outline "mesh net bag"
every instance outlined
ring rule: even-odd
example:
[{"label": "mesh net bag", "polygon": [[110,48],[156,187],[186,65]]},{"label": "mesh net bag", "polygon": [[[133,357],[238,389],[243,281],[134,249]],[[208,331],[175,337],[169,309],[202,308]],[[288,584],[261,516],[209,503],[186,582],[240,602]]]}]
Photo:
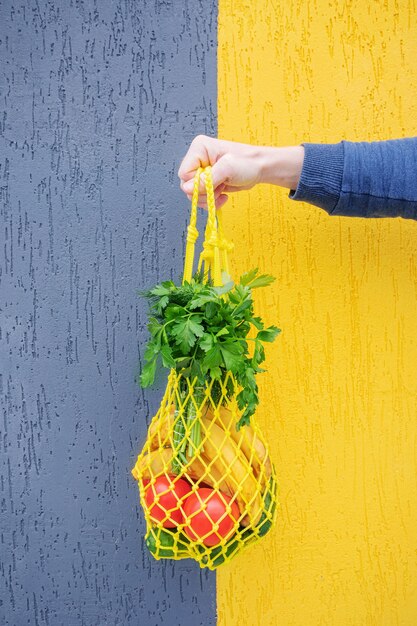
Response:
[{"label": "mesh net bag", "polygon": [[[277,480],[266,442],[257,424],[256,416],[238,429],[242,414],[237,398],[241,389],[231,371],[220,377],[205,379],[203,384],[184,370],[172,368],[170,372],[165,392],[160,406],[149,427],[146,441],[131,473],[137,481],[146,523],[146,545],[156,559],[168,558],[173,559],[193,558],[203,567],[214,569],[231,559],[243,549],[267,534],[274,524],[277,507]],[[183,283],[191,279],[195,244],[198,234],[196,227],[198,196],[200,176],[203,171],[207,195],[208,213],[204,244],[198,267],[207,282],[210,278],[214,285],[222,286],[222,277],[229,275],[228,254],[232,246],[224,237],[220,211],[216,211],[210,167],[199,169],[195,177],[190,222],[188,233]]]}]

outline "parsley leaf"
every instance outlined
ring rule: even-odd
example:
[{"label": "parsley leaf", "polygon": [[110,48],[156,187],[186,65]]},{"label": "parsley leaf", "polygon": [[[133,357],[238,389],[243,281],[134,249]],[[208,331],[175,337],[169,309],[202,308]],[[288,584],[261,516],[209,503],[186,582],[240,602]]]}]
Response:
[{"label": "parsley leaf", "polygon": [[204,327],[201,325],[202,317],[195,314],[184,318],[180,318],[173,323],[172,331],[175,336],[175,343],[180,347],[183,352],[187,351],[187,348],[195,345],[197,337],[202,337],[204,333]]},{"label": "parsley leaf", "polygon": [[155,377],[157,359],[155,358],[146,363],[142,370],[140,377],[140,382],[142,387],[148,387],[152,385],[154,381]]},{"label": "parsley leaf", "polygon": [[280,329],[274,326],[272,326],[264,330],[261,330],[257,335],[257,339],[258,339],[265,342],[273,342],[279,333],[281,332]]}]

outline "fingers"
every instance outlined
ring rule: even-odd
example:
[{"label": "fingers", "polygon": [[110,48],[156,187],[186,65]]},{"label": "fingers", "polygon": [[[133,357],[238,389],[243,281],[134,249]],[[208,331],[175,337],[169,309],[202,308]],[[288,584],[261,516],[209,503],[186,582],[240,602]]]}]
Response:
[{"label": "fingers", "polygon": [[[220,195],[232,193],[243,190],[247,190],[251,189],[251,185],[235,187],[226,183],[221,183],[214,191],[215,200],[217,200]],[[207,206],[206,197],[206,192],[205,188],[199,192],[199,197],[198,206]],[[186,193],[187,197],[191,203],[192,200],[192,193]],[[181,183],[180,186],[183,191],[185,191],[184,187],[185,187],[184,183]]]},{"label": "fingers", "polygon": [[[233,157],[227,154],[220,157],[212,166],[212,176],[213,186],[215,190],[221,185],[228,181],[232,180],[234,171],[233,168]],[[187,194],[192,194],[194,185],[194,181],[191,177],[190,179],[181,181],[181,189]],[[204,177],[204,173],[200,176],[199,193],[204,195],[206,193]]]},{"label": "fingers", "polygon": [[212,157],[209,153],[209,145],[213,140],[213,139],[204,135],[198,135],[192,142],[186,154],[181,163],[178,173],[179,178],[184,182],[192,180],[197,170],[200,166],[205,167],[213,163]]},{"label": "fingers", "polygon": [[[214,191],[215,200],[220,194],[224,190],[225,184],[220,184]],[[186,191],[184,183],[180,183],[180,187],[186,194],[189,199],[192,200],[193,190],[193,185],[191,188],[191,192]],[[206,197],[206,191],[204,186],[204,192],[200,191],[199,193],[199,197]]]},{"label": "fingers", "polygon": [[[227,201],[228,199],[228,195],[224,194],[220,194],[216,201],[215,200],[216,209],[220,209]],[[199,199],[198,203],[198,207],[205,209],[208,209],[207,203],[205,199],[202,198],[201,200]]]},{"label": "fingers", "polygon": [[[199,197],[198,202],[198,206],[203,207],[207,207],[207,198],[206,194],[200,194]],[[224,185],[220,185],[214,192],[214,196],[216,202],[217,201],[224,191]],[[192,202],[192,194],[187,194],[188,199]]]},{"label": "fingers", "polygon": [[[228,201],[228,193],[237,191],[241,189],[250,189],[253,184],[246,185],[246,180],[242,180],[239,176],[239,159],[227,150],[227,142],[222,141],[215,138],[199,135],[192,142],[177,172],[180,179],[180,187],[191,202],[194,188],[194,178],[198,168],[211,165],[215,200],[218,209]],[[198,207],[207,208],[207,202],[204,173],[200,177]]]}]

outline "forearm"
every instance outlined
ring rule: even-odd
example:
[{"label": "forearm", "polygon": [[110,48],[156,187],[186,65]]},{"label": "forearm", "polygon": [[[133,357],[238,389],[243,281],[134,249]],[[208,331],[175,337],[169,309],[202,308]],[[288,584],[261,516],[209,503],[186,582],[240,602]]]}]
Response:
[{"label": "forearm", "polygon": [[417,219],[417,138],[402,139],[376,142],[351,142],[343,141],[337,144],[304,144],[305,153],[302,170],[297,184],[290,193],[290,198],[310,203],[322,208],[332,215],[340,215],[356,217],[398,217]]}]

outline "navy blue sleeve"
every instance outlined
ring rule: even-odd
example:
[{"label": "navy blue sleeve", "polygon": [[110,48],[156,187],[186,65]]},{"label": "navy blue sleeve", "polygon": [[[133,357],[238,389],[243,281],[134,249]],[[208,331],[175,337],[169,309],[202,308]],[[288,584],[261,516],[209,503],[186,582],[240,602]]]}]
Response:
[{"label": "navy blue sleeve", "polygon": [[305,151],[304,162],[299,182],[296,189],[291,191],[289,195],[290,199],[303,201],[322,208],[332,215],[359,217],[399,217],[417,219],[417,137],[373,142],[351,142],[345,141],[335,144],[321,144],[307,143],[303,144]]}]

